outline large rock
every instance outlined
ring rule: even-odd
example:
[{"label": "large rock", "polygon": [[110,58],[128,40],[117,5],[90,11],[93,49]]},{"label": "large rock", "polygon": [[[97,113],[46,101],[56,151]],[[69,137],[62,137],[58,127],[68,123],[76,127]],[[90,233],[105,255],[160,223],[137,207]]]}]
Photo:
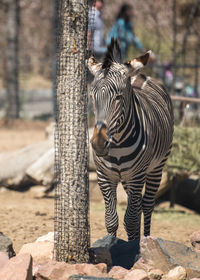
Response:
[{"label": "large rock", "polygon": [[5,236],[1,231],[0,233],[0,251],[5,252],[7,253],[9,258],[10,258],[16,255],[14,251],[12,242],[10,238]]},{"label": "large rock", "polygon": [[50,149],[51,149],[53,145],[53,141],[48,140],[37,143],[32,144],[15,151],[12,151],[4,153],[0,153],[0,184],[4,186],[16,189],[20,189],[30,185],[32,182],[26,174],[26,170],[45,153]]},{"label": "large rock", "polygon": [[32,255],[34,263],[41,263],[53,259],[54,243],[52,242],[44,241],[42,242],[28,243],[23,245],[19,252],[19,254],[22,254],[27,253]]},{"label": "large rock", "polygon": [[130,242],[125,241],[112,236],[106,236],[103,238],[98,240],[94,243],[93,244],[89,251],[90,253],[90,261],[93,263],[103,262],[107,264],[109,266],[107,267],[114,266],[119,266],[123,267],[127,269],[130,269],[139,258],[139,240],[130,241]]},{"label": "large rock", "polygon": [[94,264],[102,263],[106,263],[109,268],[112,267],[112,257],[110,252],[108,248],[104,247],[93,247],[95,248],[90,248],[89,251],[90,258],[90,262]]},{"label": "large rock", "polygon": [[27,254],[20,254],[22,255],[18,255],[15,257],[11,258],[8,262],[4,267],[0,269],[0,279],[3,280],[32,280],[32,259],[31,255]]},{"label": "large rock", "polygon": [[1,252],[0,250],[0,270],[9,260],[8,254],[5,252]]},{"label": "large rock", "polygon": [[163,271],[162,271],[158,269],[152,269],[148,274],[149,278],[153,280],[160,280],[161,279],[163,275]]},{"label": "large rock", "polygon": [[139,258],[139,260],[134,264],[133,269],[141,269],[147,272],[149,272],[153,269],[154,269],[153,263],[148,263],[143,260],[143,258]]},{"label": "large rock", "polygon": [[185,180],[180,182],[176,188],[175,195],[176,199],[176,203],[200,213],[200,202],[199,204],[200,198],[199,178],[199,176],[196,176],[192,175],[186,179]]},{"label": "large rock", "polygon": [[52,242],[54,242],[54,232],[49,232],[48,234],[38,237],[36,241],[35,240],[36,243],[41,242],[47,241]]},{"label": "large rock", "polygon": [[95,265],[91,264],[68,264],[64,262],[57,262],[53,260],[52,260],[40,265],[36,273],[35,274],[36,280],[45,280],[43,279],[52,280],[65,280],[69,278],[70,276],[75,275],[82,275],[82,276],[86,275],[98,277],[104,277],[106,276],[107,266],[104,264],[99,264]]},{"label": "large rock", "polygon": [[190,236],[190,241],[193,247],[194,251],[197,251],[195,252],[200,253],[200,230],[195,232]]},{"label": "large rock", "polygon": [[77,271],[74,266],[69,266],[71,265],[64,263],[66,262],[58,262],[51,260],[53,261],[49,261],[39,266],[37,271],[35,274],[35,276],[36,280],[44,280],[42,279],[51,280],[56,280],[54,279],[61,280],[65,280],[69,277],[74,274],[77,274]]},{"label": "large rock", "polygon": [[186,269],[180,266],[178,266],[168,272],[167,274],[162,277],[162,280],[185,280],[187,276],[187,274]]},{"label": "large rock", "polygon": [[106,275],[107,273],[107,265],[104,263],[100,263],[95,265],[91,264],[84,263],[82,264],[76,264],[75,266],[76,270],[77,268],[78,274],[83,275],[98,276],[100,277]]},{"label": "large rock", "polygon": [[120,279],[124,278],[129,271],[129,270],[126,269],[122,267],[118,266],[113,266],[111,270],[109,272],[109,276],[114,278],[115,279]]},{"label": "large rock", "polygon": [[70,276],[68,280],[114,280],[113,278],[101,277],[86,276],[74,275],[72,276]]},{"label": "large rock", "polygon": [[131,271],[125,276],[124,280],[149,280],[149,278],[147,274],[144,270],[138,269],[136,269]]},{"label": "large rock", "polygon": [[[142,259],[138,261],[143,264],[142,268],[144,269],[144,265],[148,266],[162,270],[166,274],[170,270],[177,266],[181,266],[185,268],[187,272],[189,278],[196,277],[200,277],[200,254],[194,252],[188,247],[182,244],[177,242],[169,241],[158,238],[150,237],[144,237],[141,241],[140,251]],[[138,262],[133,266],[139,268]]]}]

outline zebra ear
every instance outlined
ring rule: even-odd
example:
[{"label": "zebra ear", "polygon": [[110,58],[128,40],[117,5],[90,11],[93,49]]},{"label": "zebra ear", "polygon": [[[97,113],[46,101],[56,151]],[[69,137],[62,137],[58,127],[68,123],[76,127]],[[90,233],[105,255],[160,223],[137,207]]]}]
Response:
[{"label": "zebra ear", "polygon": [[139,70],[145,66],[148,62],[151,55],[151,51],[146,52],[144,55],[143,55],[133,59],[133,60],[130,61],[124,64],[128,67],[131,73],[133,73],[138,70]]},{"label": "zebra ear", "polygon": [[98,62],[95,58],[94,56],[91,56],[88,61],[88,67],[91,73],[94,75],[99,71],[102,65],[102,63]]}]

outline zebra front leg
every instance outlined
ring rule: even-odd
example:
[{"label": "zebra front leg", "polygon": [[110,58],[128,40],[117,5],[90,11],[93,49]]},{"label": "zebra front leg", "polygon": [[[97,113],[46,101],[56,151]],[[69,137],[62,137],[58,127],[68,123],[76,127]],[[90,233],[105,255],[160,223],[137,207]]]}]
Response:
[{"label": "zebra front leg", "polygon": [[145,193],[142,200],[142,208],[144,216],[144,236],[149,236],[150,234],[151,221],[152,213],[154,208],[155,202],[155,196],[159,187],[162,175],[162,169],[159,168],[157,171],[155,168],[155,170],[148,174],[147,173],[146,180]]},{"label": "zebra front leg", "polygon": [[108,182],[107,183],[99,182],[99,185],[104,198],[105,206],[105,222],[108,235],[116,236],[117,231],[118,227],[118,218],[116,206],[117,204],[117,198],[116,194],[117,184],[115,184]]},{"label": "zebra front leg", "polygon": [[142,197],[141,190],[142,192],[143,182],[141,185],[133,186],[132,186],[127,189],[125,185],[124,188],[127,193],[128,197],[128,203],[126,211],[124,218],[124,226],[128,236],[128,241],[139,239],[140,239],[140,228],[141,222],[142,202]]}]

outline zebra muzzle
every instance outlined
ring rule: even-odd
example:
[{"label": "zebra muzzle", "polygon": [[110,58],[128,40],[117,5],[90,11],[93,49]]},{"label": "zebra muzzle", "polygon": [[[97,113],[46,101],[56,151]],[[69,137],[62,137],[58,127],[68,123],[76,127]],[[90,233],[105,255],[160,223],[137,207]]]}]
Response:
[{"label": "zebra muzzle", "polygon": [[110,147],[111,139],[112,138],[108,137],[108,130],[106,124],[105,124],[102,122],[97,122],[94,129],[93,135],[91,139],[91,143],[94,150],[97,156],[106,156],[108,153]]}]

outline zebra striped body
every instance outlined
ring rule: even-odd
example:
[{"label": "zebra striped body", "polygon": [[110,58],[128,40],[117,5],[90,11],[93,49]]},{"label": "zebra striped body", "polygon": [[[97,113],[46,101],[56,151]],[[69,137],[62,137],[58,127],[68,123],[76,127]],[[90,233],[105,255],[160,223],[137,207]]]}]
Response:
[{"label": "zebra striped body", "polygon": [[[102,107],[101,101],[105,103],[105,108],[101,108],[106,112],[100,114],[104,115],[104,121],[108,138],[111,139],[108,151],[104,156],[100,155],[94,150],[94,160],[97,168],[98,182],[105,201],[105,215],[108,234],[115,235],[118,227],[118,218],[116,208],[116,189],[119,182],[121,181],[128,197],[128,204],[124,219],[124,223],[128,236],[129,240],[140,238],[140,229],[141,213],[143,210],[144,216],[144,236],[150,235],[150,224],[156,193],[160,183],[163,168],[171,149],[173,130],[173,113],[171,101],[169,96],[164,89],[158,82],[151,78],[141,74],[136,74],[126,80],[126,87],[123,86],[123,78],[120,76],[124,69],[124,65],[120,66],[120,72],[118,63],[113,63],[106,74],[99,73],[97,78],[94,82],[92,90],[94,99],[96,103],[95,108]],[[114,102],[111,97],[106,99],[102,96],[99,98],[104,100],[98,100],[100,94],[99,89],[106,94],[113,92]],[[120,95],[119,102],[116,98],[116,92],[125,91],[125,94]],[[142,198],[142,190],[145,184],[145,193]],[[116,121],[109,121],[112,115]],[[95,135],[92,140],[94,146]],[[110,115],[110,110],[114,111]]]}]

